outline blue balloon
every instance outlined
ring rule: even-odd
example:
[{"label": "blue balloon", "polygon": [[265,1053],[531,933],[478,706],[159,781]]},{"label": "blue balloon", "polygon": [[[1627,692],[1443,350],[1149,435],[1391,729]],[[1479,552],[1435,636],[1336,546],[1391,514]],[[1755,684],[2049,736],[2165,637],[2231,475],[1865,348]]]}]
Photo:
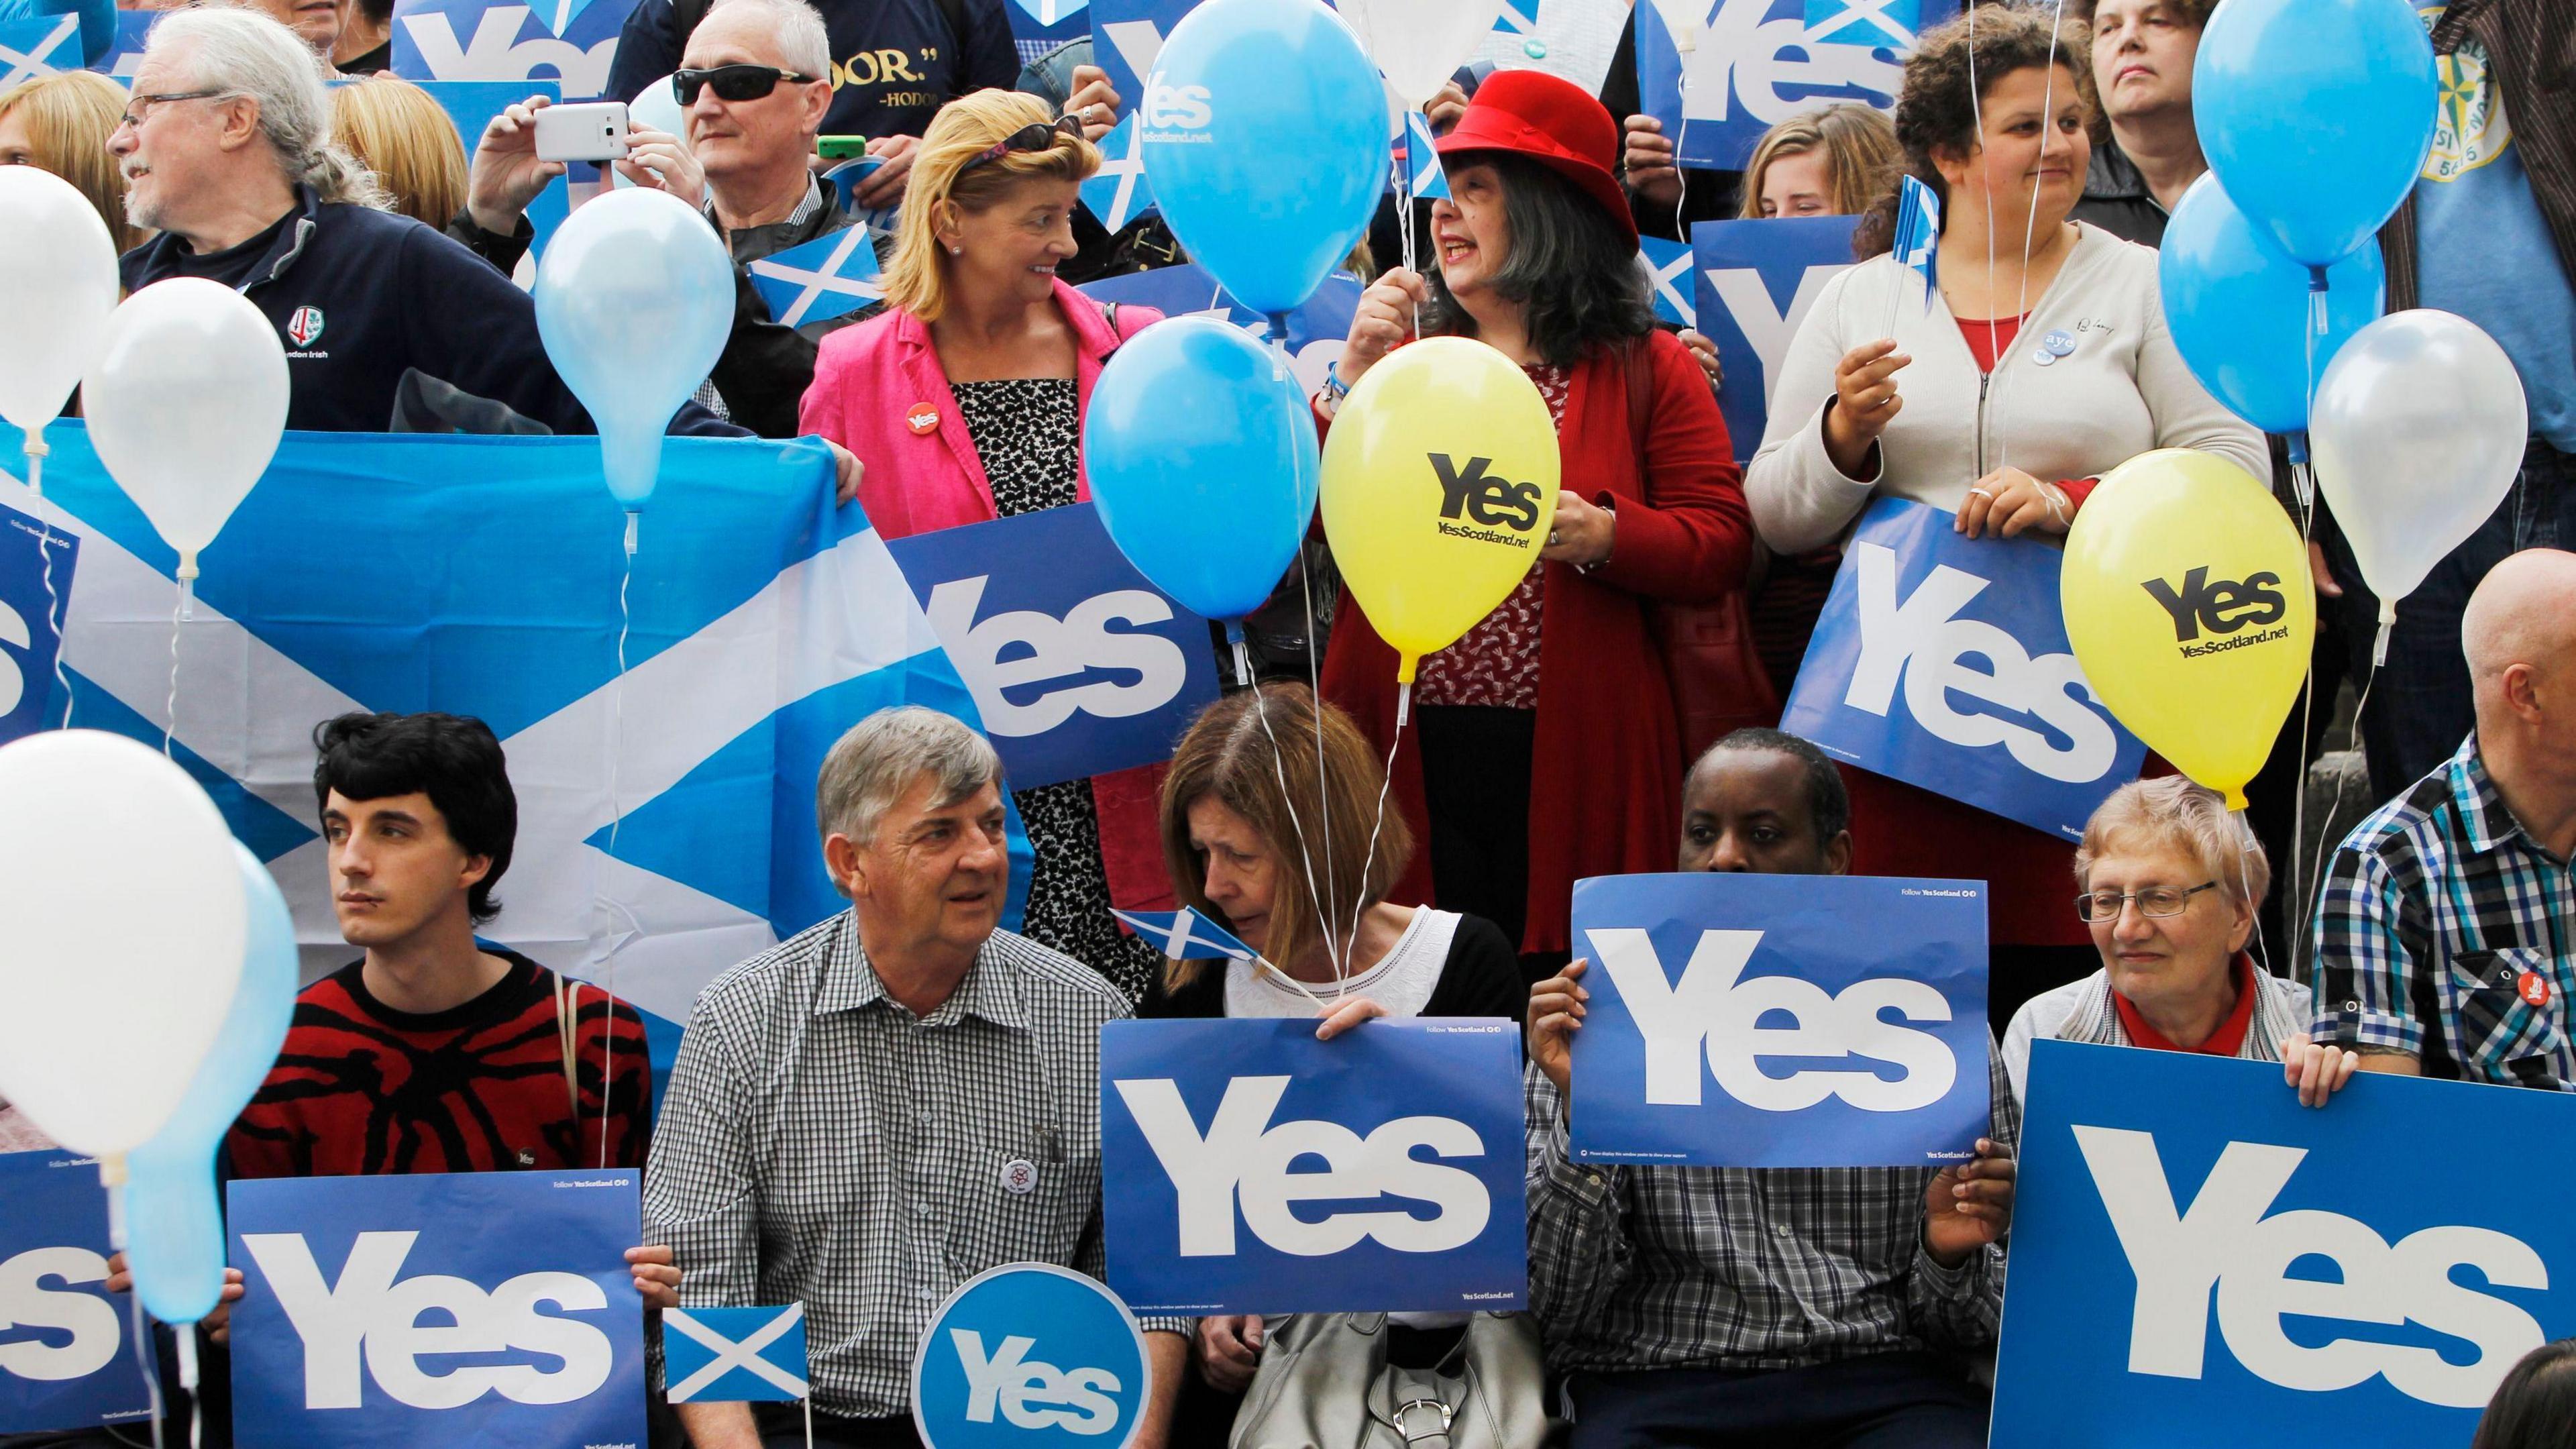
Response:
[{"label": "blue balloon", "polygon": [[1143,166],[1162,213],[1191,257],[1247,307],[1273,316],[1292,310],[1310,297],[1365,233],[1389,176],[1388,105],[1384,84],[1349,29],[1317,0],[1209,0],[1183,18],[1161,48],[1139,109]]},{"label": "blue balloon", "polygon": [[80,48],[83,66],[95,66],[108,55],[116,40],[118,8],[114,0],[0,0],[0,22],[74,14],[80,16]]},{"label": "blue balloon", "polygon": [[2196,179],[2174,211],[2159,247],[2160,290],[2171,336],[2196,378],[2233,413],[2266,432],[2297,434],[2307,430],[2310,397],[2327,364],[2348,338],[2382,314],[2385,273],[2375,239],[2327,270],[2326,333],[2312,340],[2311,270],[2285,256],[2236,204],[2214,173]]},{"label": "blue balloon", "polygon": [[2199,42],[2193,77],[2193,106],[2199,144],[2230,193],[2291,259],[2311,267],[2325,267],[2357,251],[2400,206],[2419,176],[2438,120],[2438,83],[2427,31],[2409,0],[2230,0],[2212,14]]},{"label": "blue balloon", "polygon": [[639,186],[598,196],[574,211],[541,255],[534,300],[543,347],[561,379],[588,410],[602,440],[604,476],[612,496],[631,513],[642,509],[655,487],[663,435],[675,413],[709,376],[730,331],[735,307],[734,272],[726,246],[699,212],[664,191]]},{"label": "blue balloon", "polygon": [[1212,619],[1238,620],[1260,606],[1294,561],[1315,509],[1320,475],[1319,445],[1305,399],[1281,357],[1225,322],[1193,317],[1165,320],[1135,335],[1112,356],[1095,385],[1083,426],[1083,453],[1092,497],[1107,530],[1129,560],[1158,587],[1195,612]]},{"label": "blue balloon", "polygon": [[220,1035],[197,1070],[182,1106],[152,1140],[128,1153],[125,1198],[129,1259],[136,1290],[149,1312],[166,1323],[194,1323],[213,1310],[219,1298],[227,1252],[214,1175],[216,1153],[227,1131],[266,1078],[286,1039],[297,991],[298,959],[292,919],[271,873],[245,848],[234,842],[248,907],[244,964]]}]

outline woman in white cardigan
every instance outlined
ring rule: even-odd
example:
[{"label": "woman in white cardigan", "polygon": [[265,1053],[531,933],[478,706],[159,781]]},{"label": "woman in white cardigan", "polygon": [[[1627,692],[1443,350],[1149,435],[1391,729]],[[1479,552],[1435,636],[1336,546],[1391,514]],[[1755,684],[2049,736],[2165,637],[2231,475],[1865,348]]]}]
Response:
[{"label": "woman in white cardigan", "polygon": [[[2067,218],[2086,177],[2091,90],[2088,37],[2079,21],[2053,33],[2048,11],[1983,5],[1926,35],[1905,69],[1895,120],[1905,168],[1942,202],[1936,290],[1889,254],[1897,198],[1884,196],[1854,238],[1863,260],[1826,284],[1792,341],[1776,381],[1765,439],[1746,472],[1744,487],[1759,536],[1775,553],[1794,554],[1838,541],[1873,497],[1883,493],[1951,510],[1964,534],[2062,534],[2096,478],[2137,454],[2164,446],[2207,450],[2269,480],[2262,436],[2224,410],[2192,377],[2170,338],[2158,298],[2156,253]],[[1998,1025],[2031,992],[2087,974],[2096,958],[2058,890],[2070,867],[2068,843],[1887,779],[1852,772],[1858,874],[1967,876],[1991,881],[1992,1007]]]}]

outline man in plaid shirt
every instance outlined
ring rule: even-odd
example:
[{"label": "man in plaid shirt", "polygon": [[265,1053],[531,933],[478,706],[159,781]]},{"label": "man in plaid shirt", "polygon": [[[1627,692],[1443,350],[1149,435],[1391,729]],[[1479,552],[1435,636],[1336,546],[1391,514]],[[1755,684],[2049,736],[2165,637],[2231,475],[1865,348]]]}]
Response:
[{"label": "man in plaid shirt", "polygon": [[2576,899],[2568,863],[2576,842],[2576,553],[2536,548],[2509,556],[2489,572],[2466,606],[2461,635],[2474,693],[2476,729],[2451,758],[2364,821],[2339,847],[2322,882],[2316,945],[2316,1039],[2361,1053],[2361,1068],[2568,1091],[2576,1081],[2576,1024],[2567,1002],[2576,985]]},{"label": "man in plaid shirt", "polygon": [[[1990,1350],[1999,1318],[2018,1120],[2014,1098],[1990,1050],[1994,1132],[1969,1163],[1949,1168],[1740,1169],[1584,1166],[1570,1160],[1566,1121],[1571,1039],[1584,1012],[1581,961],[1531,991],[1527,1085],[1530,1288],[1552,1367],[1566,1373],[1576,1449],[1797,1444],[1801,1448],[1985,1445],[1988,1410],[1962,1359]],[[1849,806],[1837,768],[1809,742],[1773,730],[1740,730],[1702,756],[1685,781],[1679,869],[1841,875],[1850,863]]]}]

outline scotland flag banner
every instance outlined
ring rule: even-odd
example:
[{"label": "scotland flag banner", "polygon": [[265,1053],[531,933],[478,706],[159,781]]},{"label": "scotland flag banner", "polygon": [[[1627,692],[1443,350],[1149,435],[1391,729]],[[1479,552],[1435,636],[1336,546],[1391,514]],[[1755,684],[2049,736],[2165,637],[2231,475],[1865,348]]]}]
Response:
[{"label": "scotland flag banner", "polygon": [[[2530,1349],[2576,1334],[2576,1220],[2559,1208],[2576,1185],[2559,1145],[2576,1133],[2576,1099],[2558,1093],[2360,1072],[2322,1109],[2301,1108],[2277,1065],[2175,1052],[2041,1040],[2033,1043],[1992,1423],[1993,1449],[2160,1449],[2179,1442],[2280,1443],[2338,1424],[2352,1442],[2390,1446],[2468,1444],[2502,1378]],[[2397,1144],[2431,1144],[2432,1169],[2396,1161]],[[2467,1164],[2512,1164],[2510,1187]]]},{"label": "scotland flag banner", "polygon": [[1695,254],[1691,245],[1659,238],[1640,237],[1640,259],[1652,287],[1651,300],[1658,319],[1696,331],[1698,307],[1695,294],[1694,268]]},{"label": "scotland flag banner", "polygon": [[1937,289],[1937,249],[1942,220],[1939,200],[1921,180],[1909,173],[1900,178],[1901,199],[1892,237],[1892,252],[1897,263],[1920,276],[1924,289],[1923,309],[1927,312]]},{"label": "scotland flag banner", "polygon": [[1447,199],[1451,194],[1424,112],[1407,108],[1401,114],[1401,122],[1393,138],[1394,164],[1390,182],[1391,188],[1416,200]]},{"label": "scotland flag banner", "polygon": [[1141,151],[1141,128],[1132,110],[1098,142],[1104,161],[1096,175],[1080,184],[1081,201],[1103,228],[1113,234],[1156,210],[1152,191],[1144,170]]},{"label": "scotland flag banner", "polygon": [[663,1311],[665,1378],[669,1402],[794,1402],[810,1396],[810,1378],[804,1309],[802,1302],[778,1307],[671,1309]]},{"label": "scotland flag banner", "polygon": [[95,1160],[57,1151],[0,1152],[0,1436],[148,1422],[152,1403],[146,1375],[156,1371],[149,1347],[139,1363],[132,1344],[129,1295],[105,1292],[109,1247],[106,1199]]},{"label": "scotland flag banner", "polygon": [[[160,743],[172,726],[174,751],[289,895],[310,979],[351,958],[336,931],[311,785],[313,725],[347,711],[439,709],[482,717],[503,740],[520,806],[506,911],[482,932],[552,968],[605,985],[644,1010],[664,1062],[697,991],[719,971],[846,907],[822,867],[812,799],[822,755],[845,729],[879,707],[920,703],[979,724],[974,702],[883,542],[856,506],[833,507],[833,461],[820,442],[669,437],[634,561],[626,677],[618,678],[623,515],[602,485],[597,439],[293,433],[203,559],[194,618],[180,627],[178,717],[169,715],[175,556],[99,466],[78,422],[57,422],[41,502],[19,484],[16,449],[0,450],[0,500],[80,538],[80,573],[64,641],[76,723]],[[1012,924],[1029,871],[1025,839],[1014,835]]]},{"label": "scotland flag banner", "polygon": [[60,703],[53,698],[58,648],[78,558],[78,542],[72,534],[45,529],[37,518],[0,505],[0,745],[35,731],[50,719],[59,720]]},{"label": "scotland flag banner", "polygon": [[391,70],[408,80],[503,81],[557,80],[562,101],[598,100],[605,88],[618,39],[636,0],[395,0]]},{"label": "scotland flag banner", "polygon": [[1259,959],[1258,954],[1240,940],[1187,907],[1171,912],[1139,912],[1113,908],[1111,914],[1167,957],[1175,960],[1196,959],[1224,959],[1250,961]]},{"label": "scotland flag banner", "polygon": [[644,1308],[622,1254],[639,1241],[640,1171],[504,1172],[236,1180],[228,1191],[229,1258],[246,1278],[230,1332],[235,1440],[244,1449],[300,1449],[313,1445],[435,1449],[439,1446],[642,1446],[645,1440]]},{"label": "scotland flag banner", "polygon": [[1591,878],[1575,883],[1572,922],[1575,954],[1587,958],[1588,1015],[1573,1040],[1570,1148],[1576,1161],[1735,1167],[1915,1167],[1964,1162],[1991,1128],[1985,886],[1975,881],[1694,872]]},{"label": "scotland flag banner", "polygon": [[1509,1020],[1411,1018],[1370,1021],[1330,1041],[1317,1041],[1312,1019],[1114,1021],[1101,1029],[1102,1207],[1110,1285],[1141,1314],[1518,1309],[1526,1296],[1523,1111],[1518,1034]]},{"label": "scotland flag banner", "polygon": [[[1154,307],[1168,317],[1203,316],[1232,323],[1259,341],[1269,341],[1270,325],[1266,318],[1235,301],[1208,272],[1192,263],[1105,278],[1085,285],[1079,290],[1101,302]],[[1302,392],[1310,394],[1322,385],[1328,367],[1339,357],[1365,283],[1345,271],[1328,276],[1315,293],[1289,315],[1289,329],[1285,344]]]},{"label": "scotland flag banner", "polygon": [[1962,538],[1949,511],[1883,496],[1866,508],[1850,539],[1784,712],[1781,729],[1805,737],[1838,759],[1943,795],[2065,840],[2079,839],[2093,809],[2142,768],[2146,749],[2103,706],[2070,650],[2058,604],[2061,551],[2034,539]]},{"label": "scotland flag banner", "polygon": [[0,92],[34,78],[83,67],[79,17],[76,13],[0,20]]},{"label": "scotland flag banner", "polygon": [[[1785,118],[1838,101],[1856,101],[1881,109],[1892,109],[1903,62],[1921,31],[1961,13],[1958,0],[1684,0],[1672,9],[1700,17],[1690,51],[1679,51],[1663,4],[1641,4],[1634,9],[1637,70],[1643,111],[1659,120],[1683,168],[1741,171],[1762,133]],[[1817,13],[1821,31],[1810,24],[1810,11]],[[1869,43],[1843,43],[1865,36]]]},{"label": "scotland flag banner", "polygon": [[789,328],[842,316],[883,299],[880,269],[867,225],[857,224],[747,264],[747,271],[774,320]]},{"label": "scotland flag banner", "polygon": [[1724,379],[1719,398],[1736,461],[1748,462],[1764,437],[1769,399],[1790,343],[1826,282],[1852,264],[1851,238],[1858,219],[1853,217],[1799,217],[1697,223],[1691,228],[1696,327],[1717,344]]},{"label": "scotland flag banner", "polygon": [[965,681],[1015,791],[1167,760],[1180,737],[1219,690],[1209,623],[1155,588],[1120,552],[1088,503],[913,535],[890,545],[943,648]]}]

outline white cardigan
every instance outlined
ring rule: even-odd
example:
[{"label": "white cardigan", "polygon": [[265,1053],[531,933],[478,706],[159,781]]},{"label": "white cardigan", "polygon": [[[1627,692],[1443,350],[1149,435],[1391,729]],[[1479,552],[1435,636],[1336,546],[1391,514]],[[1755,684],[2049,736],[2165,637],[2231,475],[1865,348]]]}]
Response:
[{"label": "white cardigan", "polygon": [[[1799,554],[1835,542],[1878,490],[1956,512],[1974,480],[2007,463],[2045,482],[2099,476],[2139,453],[2166,447],[2194,448],[2225,457],[2268,485],[2269,457],[2261,433],[2223,409],[2192,376],[2170,337],[2160,303],[2156,252],[2080,222],[2080,237],[1990,376],[1983,375],[1937,289],[1926,311],[1920,279],[1884,254],[1851,267],[1828,281],[1790,344],[1774,389],[1765,436],[1743,479],[1759,536],[1776,554]],[[1895,376],[1904,404],[1882,436],[1877,480],[1852,479],[1834,466],[1823,444],[1823,418],[1838,361],[1852,348],[1888,335],[1892,308],[1898,347],[1914,360]],[[2072,351],[2043,367],[2032,359],[2053,331],[2075,342]],[[1944,254],[1942,266],[1981,266],[1984,259]]]}]

